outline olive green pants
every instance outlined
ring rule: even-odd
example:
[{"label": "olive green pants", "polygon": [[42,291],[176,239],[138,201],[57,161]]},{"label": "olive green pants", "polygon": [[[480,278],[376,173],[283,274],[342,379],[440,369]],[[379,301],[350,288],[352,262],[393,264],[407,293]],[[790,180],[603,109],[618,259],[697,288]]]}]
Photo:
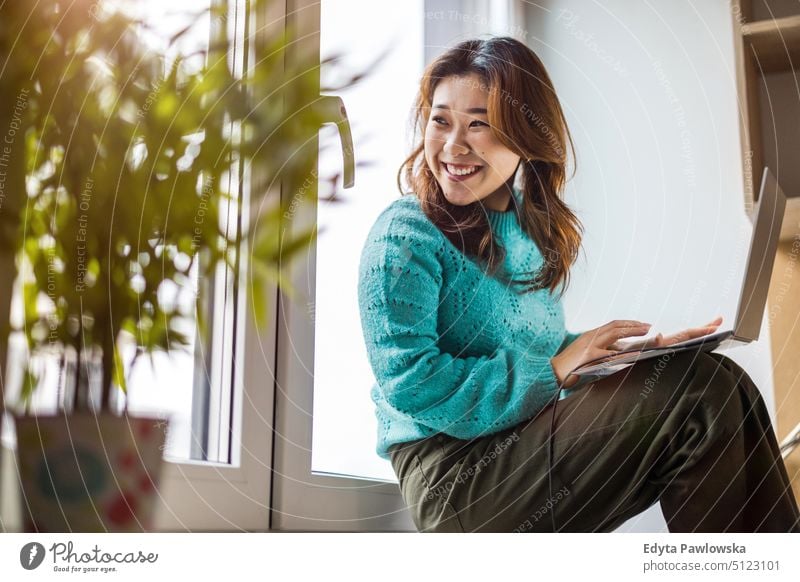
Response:
[{"label": "olive green pants", "polygon": [[548,484],[548,443],[553,403],[530,419],[503,431],[471,440],[460,440],[441,433],[426,439],[391,446],[391,462],[400,482],[401,492],[419,532],[547,532],[558,531],[580,532],[611,531],[659,501],[670,532],[800,532],[800,515],[764,401],[752,379],[731,359],[716,353],[687,351],[646,360],[580,388],[557,404],[553,437],[552,484]]}]

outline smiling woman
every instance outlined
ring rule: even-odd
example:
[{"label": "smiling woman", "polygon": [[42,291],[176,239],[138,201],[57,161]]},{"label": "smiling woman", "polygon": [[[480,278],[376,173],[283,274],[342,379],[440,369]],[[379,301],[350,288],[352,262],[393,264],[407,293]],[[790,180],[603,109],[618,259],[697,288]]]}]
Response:
[{"label": "smiling woman", "polygon": [[[508,208],[510,197],[509,177],[513,176],[521,157],[503,145],[494,135],[488,122],[487,95],[484,84],[476,73],[464,77],[450,77],[439,83],[434,94],[434,103],[426,132],[425,145],[425,156],[427,164],[441,181],[444,195],[451,204],[462,206],[481,200],[486,207],[493,210],[504,211]],[[470,141],[470,146],[463,144],[462,140]]]},{"label": "smiling woman", "polygon": [[[390,460],[417,529],[437,532],[610,531],[660,501],[670,531],[800,532],[800,517],[764,403],[753,380],[731,360],[718,354],[681,352],[659,370],[658,389],[642,397],[640,389],[652,374],[647,360],[566,395],[554,430],[557,403],[579,365],[620,348],[621,338],[645,335],[651,326],[634,320],[616,320],[582,334],[567,333],[560,298],[580,244],[579,220],[561,199],[570,137],[552,84],[539,59],[527,46],[509,37],[463,41],[434,60],[422,76],[416,112],[423,137],[401,168],[413,190],[390,204],[373,224],[360,257],[358,298],[367,355],[376,379],[370,392],[378,422],[377,455]],[[719,318],[709,327],[686,330],[686,338],[714,332]],[[514,184],[521,166],[521,188]]]},{"label": "smiling woman", "polygon": [[[567,150],[574,151],[563,113],[551,81],[540,59],[523,44],[508,37],[496,37],[484,41],[471,40],[460,43],[430,65],[423,74],[416,103],[416,124],[422,131],[423,139],[401,166],[398,182],[403,173],[421,200],[424,213],[464,252],[486,262],[491,275],[502,265],[505,251],[491,235],[486,210],[506,211],[513,202],[511,195],[518,170],[522,178],[521,226],[549,257],[542,272],[532,278],[521,281],[529,290],[546,287],[553,291],[569,279],[569,267],[577,257],[581,236],[581,223],[560,196],[566,178]],[[424,156],[424,162],[415,173],[415,161]]]}]

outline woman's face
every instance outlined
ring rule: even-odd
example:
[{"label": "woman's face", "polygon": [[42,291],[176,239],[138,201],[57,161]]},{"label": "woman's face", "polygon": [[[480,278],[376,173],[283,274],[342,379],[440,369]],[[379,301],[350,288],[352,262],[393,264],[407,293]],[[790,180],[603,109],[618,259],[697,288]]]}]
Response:
[{"label": "woman's face", "polygon": [[[426,160],[448,201],[454,205],[463,206],[481,200],[486,207],[493,210],[505,211],[509,204],[514,174],[521,158],[497,140],[490,128],[487,115],[488,88],[475,73],[465,77],[448,77],[440,81],[434,92],[431,113],[427,123],[424,147]],[[464,171],[475,170],[472,174],[460,176],[455,173]]]}]

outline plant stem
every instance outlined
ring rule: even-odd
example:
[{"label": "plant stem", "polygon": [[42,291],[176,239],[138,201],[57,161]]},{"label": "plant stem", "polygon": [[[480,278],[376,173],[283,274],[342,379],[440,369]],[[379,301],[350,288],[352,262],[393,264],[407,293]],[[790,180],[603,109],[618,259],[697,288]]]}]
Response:
[{"label": "plant stem", "polygon": [[[114,357],[115,343],[113,339],[104,339],[102,346],[102,372],[103,376],[102,383],[102,390],[101,411],[110,411],[110,396],[112,388],[114,373],[115,358]],[[111,334],[107,332],[106,337],[113,338]]]},{"label": "plant stem", "polygon": [[80,407],[79,395],[81,387],[80,381],[81,377],[81,365],[82,343],[82,326],[79,330],[78,341],[76,348],[76,367],[74,381],[73,404],[73,412],[77,412]]}]

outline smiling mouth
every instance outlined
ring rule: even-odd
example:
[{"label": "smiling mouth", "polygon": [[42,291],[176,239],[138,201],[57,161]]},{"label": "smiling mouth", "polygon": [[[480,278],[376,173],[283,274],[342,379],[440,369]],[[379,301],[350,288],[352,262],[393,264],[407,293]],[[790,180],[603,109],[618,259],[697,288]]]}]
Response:
[{"label": "smiling mouth", "polygon": [[454,165],[442,162],[442,165],[448,174],[455,177],[465,177],[473,175],[479,172],[483,167],[479,165],[461,165],[463,166]]}]

